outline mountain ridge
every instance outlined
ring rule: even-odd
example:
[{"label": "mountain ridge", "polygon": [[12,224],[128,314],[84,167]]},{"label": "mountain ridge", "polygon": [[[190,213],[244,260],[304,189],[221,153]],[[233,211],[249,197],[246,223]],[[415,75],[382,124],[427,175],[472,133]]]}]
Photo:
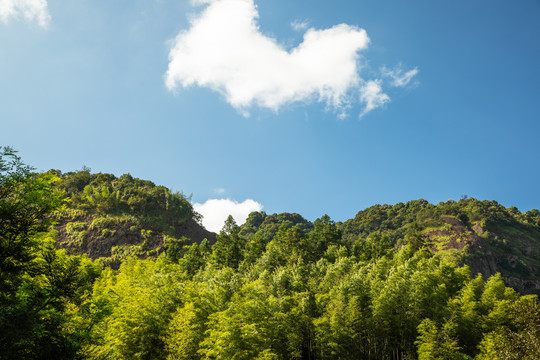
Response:
[{"label": "mountain ridge", "polygon": [[[523,293],[540,293],[540,212],[535,209],[523,213],[514,207],[507,208],[497,202],[465,197],[458,201],[451,200],[437,204],[432,204],[422,199],[392,205],[378,204],[359,211],[352,219],[335,223],[339,233],[339,242],[358,254],[383,251],[408,244],[456,258],[456,266],[469,266],[473,274],[481,273],[486,278],[500,272],[507,285]],[[205,238],[211,244],[216,243],[216,234],[206,230],[200,223],[200,215],[196,213],[185,196],[148,181],[135,178],[128,174],[119,177],[109,174],[92,174],[87,170],[63,174],[55,170],[60,179],[57,185],[70,199],[56,215],[57,246],[73,254],[86,254],[93,259],[101,259],[104,264],[117,268],[124,259],[133,256],[141,258],[157,257],[170,251],[179,251],[195,243],[200,244]],[[266,246],[282,228],[296,228],[307,236],[319,219],[312,223],[296,213],[269,214],[254,211],[239,228],[239,235],[248,242],[258,236]],[[366,252],[367,247],[373,248]]]}]

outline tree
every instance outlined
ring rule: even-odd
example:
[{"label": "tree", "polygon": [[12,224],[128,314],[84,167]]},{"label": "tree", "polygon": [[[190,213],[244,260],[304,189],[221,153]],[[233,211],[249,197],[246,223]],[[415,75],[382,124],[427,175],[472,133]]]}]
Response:
[{"label": "tree", "polygon": [[184,286],[182,273],[177,264],[172,264],[165,258],[142,260],[131,258],[123,262],[117,274],[108,268],[96,282],[93,294],[94,301],[103,303],[109,315],[94,328],[95,341],[88,346],[85,350],[91,359],[160,359],[165,358],[165,337],[171,316],[180,303],[181,290]]},{"label": "tree", "polygon": [[178,262],[182,269],[188,273],[188,275],[193,276],[199,269],[204,267],[208,258],[210,254],[210,247],[207,239],[203,239],[203,241],[199,244],[195,243],[189,246],[184,247],[186,250],[182,258]]},{"label": "tree", "polygon": [[177,360],[186,359],[195,360],[201,357],[198,353],[199,348],[199,344],[204,338],[204,331],[205,329],[204,322],[207,318],[200,314],[200,309],[196,308],[193,302],[188,302],[181,308],[179,308],[173,316],[166,334],[165,343],[168,354],[167,360]]},{"label": "tree", "polygon": [[418,360],[456,360],[473,359],[459,352],[460,348],[457,344],[457,342],[453,337],[453,323],[447,323],[440,331],[433,321],[429,319],[425,319],[418,327],[419,334],[416,343],[418,347]]},{"label": "tree", "polygon": [[67,257],[63,251],[54,249],[55,233],[44,234],[51,222],[50,214],[61,206],[63,194],[50,185],[58,179],[55,173],[33,174],[30,167],[24,165],[13,149],[5,147],[0,150],[0,359],[35,359],[74,359],[81,346],[83,331],[77,325],[77,321],[71,322],[77,315],[77,311],[68,310],[71,305],[81,305],[84,289],[88,290],[88,286],[99,272],[82,257]]},{"label": "tree", "polygon": [[315,220],[314,224],[314,228],[309,234],[309,240],[314,248],[314,252],[310,255],[316,259],[317,259],[323,254],[324,254],[328,247],[332,245],[339,245],[342,235],[341,231],[337,227],[334,221],[332,221],[328,215],[324,215],[324,216],[320,218]]},{"label": "tree", "polygon": [[212,257],[214,263],[237,269],[242,259],[242,251],[245,246],[245,240],[241,238],[239,234],[240,230],[233,217],[229,215],[222,230],[217,236],[217,240],[211,249],[213,250]]},{"label": "tree", "polygon": [[477,359],[480,360],[531,360],[540,358],[540,307],[535,296],[528,295],[521,298],[512,305],[510,312],[510,324],[507,326],[501,326],[486,335],[483,339],[479,347],[481,351]]},{"label": "tree", "polygon": [[37,233],[45,231],[51,222],[47,216],[61,206],[62,194],[50,186],[57,178],[51,174],[43,174],[37,175],[31,173],[32,168],[23,164],[20,158],[11,147],[0,148],[0,294],[0,303],[10,302],[21,281],[21,274],[31,270],[32,264],[31,260],[37,256],[36,251],[39,245],[33,237]]}]

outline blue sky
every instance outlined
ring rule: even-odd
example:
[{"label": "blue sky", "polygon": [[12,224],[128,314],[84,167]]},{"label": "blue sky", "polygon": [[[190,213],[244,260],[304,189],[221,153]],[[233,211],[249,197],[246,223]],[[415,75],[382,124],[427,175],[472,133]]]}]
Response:
[{"label": "blue sky", "polygon": [[236,213],[239,220],[247,210],[261,209],[267,212],[297,212],[311,220],[326,214],[338,222],[353,217],[358,211],[377,203],[394,203],[423,198],[434,203],[465,195],[517,207],[523,211],[540,207],[540,143],[540,0],[414,1],[345,1],[219,0],[198,2],[159,0],[118,1],[72,0],[0,0],[0,144],[16,147],[25,161],[40,170],[56,169],[71,171],[87,166],[95,172],[128,173],[191,195],[194,203],[202,204],[211,199],[227,199],[231,202],[210,202],[201,210],[210,214]]}]

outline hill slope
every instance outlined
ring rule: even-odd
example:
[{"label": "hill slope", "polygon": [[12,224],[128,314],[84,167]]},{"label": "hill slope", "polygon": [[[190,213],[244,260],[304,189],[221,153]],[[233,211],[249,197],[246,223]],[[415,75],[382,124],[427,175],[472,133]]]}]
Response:
[{"label": "hill slope", "polygon": [[182,246],[208,239],[210,243],[215,242],[215,234],[204,229],[198,222],[199,216],[193,209],[189,201],[181,193],[174,193],[162,186],[157,186],[151,182],[134,178],[128,174],[118,178],[111,174],[92,174],[86,170],[63,174],[57,171],[60,181],[55,185],[64,192],[70,198],[65,207],[55,214],[58,246],[73,254],[86,254],[93,259],[101,258],[104,263],[116,268],[124,258],[135,255],[140,258],[158,255],[172,246]]},{"label": "hill slope", "polygon": [[413,201],[394,205],[376,205],[358,213],[355,218],[347,221],[341,225],[345,238],[352,242],[375,235],[388,238],[396,247],[406,243],[415,243],[417,247],[425,247],[432,251],[440,251],[456,258],[459,264],[468,265],[473,274],[480,273],[486,278],[500,271],[507,284],[524,293],[532,292],[538,293],[540,289],[540,212],[536,209],[522,214],[515,208],[506,208],[494,201],[482,201],[472,198],[453,201],[433,205],[424,200]]},{"label": "hill slope", "polygon": [[[374,257],[390,248],[411,244],[417,249],[423,248],[453,258],[457,266],[468,265],[473,274],[481,273],[486,278],[500,272],[507,285],[523,293],[540,293],[540,212],[536,209],[522,214],[515,208],[506,208],[494,201],[482,201],[472,198],[466,198],[456,202],[452,200],[434,205],[422,199],[394,205],[376,205],[361,211],[352,219],[337,224],[341,237],[340,242],[352,250],[358,258],[367,258]],[[257,235],[268,241],[275,235],[280,226],[291,227],[295,226],[308,233],[314,225],[297,214],[278,214],[252,213],[245,224],[241,228],[240,234],[249,239]]]},{"label": "hill slope", "polygon": [[[464,198],[457,202],[452,200],[433,205],[422,199],[393,205],[376,205],[361,211],[352,219],[336,224],[339,231],[337,244],[347,246],[359,259],[375,257],[389,249],[411,244],[415,248],[438,252],[453,259],[457,266],[468,265],[473,274],[480,273],[486,278],[500,272],[506,284],[523,293],[540,293],[540,211],[534,210],[523,213],[513,207],[507,208],[494,201],[482,201],[472,198]],[[181,193],[174,193],[164,187],[126,175],[119,177],[109,174],[91,174],[87,169],[79,172],[62,174],[56,171],[61,180],[56,184],[70,199],[64,208],[55,215],[58,246],[73,254],[86,254],[93,259],[101,258],[105,264],[117,268],[122,260],[134,255],[140,258],[155,257],[171,248],[178,250],[206,239],[213,245],[217,235],[204,229],[198,222],[200,215],[195,213],[189,201]],[[296,228],[307,236],[314,228],[314,224],[298,214],[269,214],[254,211],[240,228],[238,235],[248,242],[258,238],[262,246],[271,242],[281,228]],[[316,249],[308,240],[309,251],[323,253],[327,248]]]},{"label": "hill slope", "polygon": [[[132,177],[83,172],[63,175],[32,174],[15,159],[5,177],[0,170],[0,238],[2,245],[0,280],[0,358],[117,359],[223,358],[262,359],[413,359],[442,358],[482,360],[500,358],[540,359],[540,310],[536,296],[522,296],[505,286],[500,274],[488,278],[489,272],[502,271],[507,282],[516,278],[525,291],[534,291],[537,281],[539,218],[537,210],[525,213],[488,201],[465,199],[432,205],[422,199],[394,205],[376,205],[358,213],[356,218],[337,224],[325,215],[311,223],[298,214],[278,214],[252,213],[241,228],[229,217],[212,247],[204,239],[200,244],[181,236],[181,230],[199,218],[183,196]],[[95,263],[84,256],[71,256],[53,246],[58,243],[69,250],[107,255]],[[462,264],[468,264],[485,274],[476,276]],[[48,228],[52,215],[58,219],[55,231]],[[70,195],[67,206],[60,210],[64,194]],[[118,271],[102,267],[103,263],[115,266],[121,261]],[[156,255],[157,259],[137,259]],[[56,181],[57,191],[50,187]]]}]

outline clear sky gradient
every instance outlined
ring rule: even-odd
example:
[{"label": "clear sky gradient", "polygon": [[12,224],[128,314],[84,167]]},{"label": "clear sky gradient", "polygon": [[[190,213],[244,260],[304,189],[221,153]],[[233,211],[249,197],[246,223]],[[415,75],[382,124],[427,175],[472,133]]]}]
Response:
[{"label": "clear sky gradient", "polygon": [[[65,172],[90,167],[93,172],[127,173],[193,196],[192,201],[202,204],[211,199],[228,199],[231,208],[244,206],[245,211],[255,208],[273,212],[297,212],[311,220],[326,214],[338,222],[352,217],[360,210],[377,203],[396,203],[421,198],[435,203],[464,195],[496,201],[526,211],[540,206],[540,0],[415,1],[325,1],[245,0],[183,1],[157,0],[118,1],[84,0],[0,0],[0,145],[14,146],[26,162],[40,170],[59,169]],[[223,202],[209,211],[228,212]]]}]

